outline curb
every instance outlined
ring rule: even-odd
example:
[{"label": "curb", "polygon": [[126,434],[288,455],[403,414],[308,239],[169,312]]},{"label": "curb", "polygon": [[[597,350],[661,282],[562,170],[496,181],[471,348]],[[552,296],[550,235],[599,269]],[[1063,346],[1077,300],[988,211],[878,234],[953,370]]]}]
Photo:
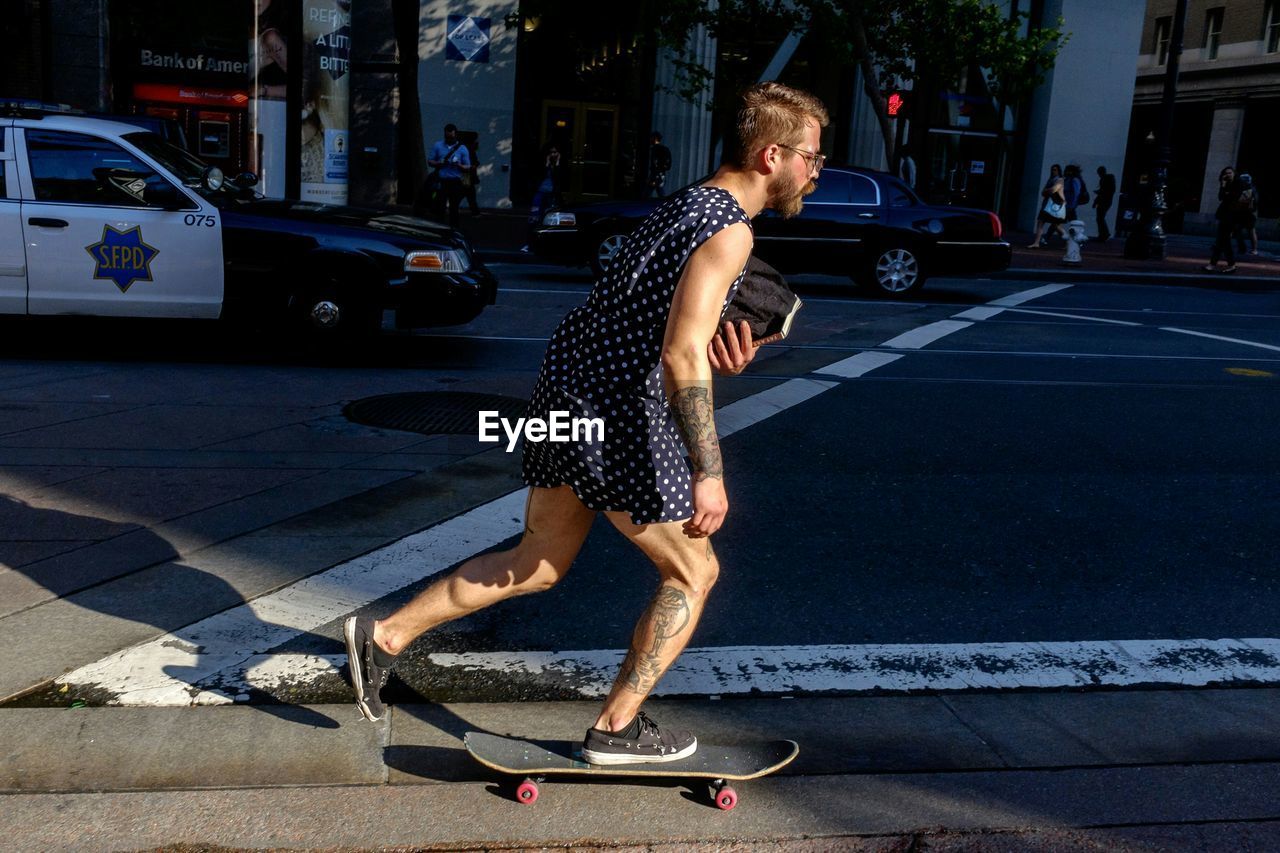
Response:
[{"label": "curb", "polygon": [[[1125,271],[1030,268],[1010,268],[1003,271],[970,277],[975,279],[1033,281],[1056,283],[1081,283],[1094,282],[1118,284],[1136,284],[1211,287],[1226,287],[1263,291],[1280,290],[1280,274],[1273,276],[1253,276],[1233,274],[1209,274],[1156,272],[1148,273]],[[477,248],[477,253],[485,263],[564,266],[569,269],[586,269],[585,265],[565,265],[553,264],[531,253],[502,249]]]},{"label": "curb", "polygon": [[1235,274],[1209,274],[1160,272],[1146,273],[1128,271],[1028,268],[1011,268],[981,277],[996,280],[1044,281],[1054,283],[1082,283],[1089,282],[1209,287],[1230,287],[1234,289],[1267,290],[1280,289],[1280,276],[1243,276]]}]

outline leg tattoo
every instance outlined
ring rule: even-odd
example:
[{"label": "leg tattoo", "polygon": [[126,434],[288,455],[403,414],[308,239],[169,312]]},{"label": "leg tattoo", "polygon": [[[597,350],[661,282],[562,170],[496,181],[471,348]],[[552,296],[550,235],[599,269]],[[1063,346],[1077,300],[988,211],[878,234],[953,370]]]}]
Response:
[{"label": "leg tattoo", "polygon": [[622,684],[631,692],[645,695],[650,692],[665,671],[662,655],[668,641],[680,634],[691,621],[691,610],[685,593],[675,587],[662,586],[641,621],[642,627],[646,622],[651,626],[652,636],[647,649],[639,648],[639,636],[644,627],[637,630],[637,636],[624,661],[618,676],[618,683]]}]

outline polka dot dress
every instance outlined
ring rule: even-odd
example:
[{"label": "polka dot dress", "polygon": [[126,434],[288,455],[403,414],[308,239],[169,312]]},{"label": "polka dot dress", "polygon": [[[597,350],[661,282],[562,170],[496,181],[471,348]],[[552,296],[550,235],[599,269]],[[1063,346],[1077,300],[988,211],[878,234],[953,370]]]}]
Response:
[{"label": "polka dot dress", "polygon": [[[717,231],[749,219],[729,191],[714,187],[692,187],[665,200],[632,234],[583,305],[570,312],[553,333],[526,415],[549,420],[551,411],[567,411],[572,418],[600,418],[604,423],[604,441],[590,441],[584,434],[572,442],[524,441],[523,478],[527,485],[551,488],[568,483],[586,507],[598,511],[626,511],[636,525],[685,519],[693,516],[691,478],[683,444],[665,393],[660,355],[674,291],[690,255]],[[725,300],[726,308],[743,278],[740,272]]]}]

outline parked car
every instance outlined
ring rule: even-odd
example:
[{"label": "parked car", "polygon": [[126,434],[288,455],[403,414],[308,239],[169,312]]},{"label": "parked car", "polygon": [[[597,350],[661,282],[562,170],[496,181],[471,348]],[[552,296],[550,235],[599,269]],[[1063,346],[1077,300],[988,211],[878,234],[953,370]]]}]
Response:
[{"label": "parked car", "polygon": [[[806,197],[802,213],[788,220],[767,209],[753,221],[756,255],[785,273],[817,273],[847,276],[876,292],[899,295],[918,290],[930,275],[979,274],[1007,269],[1011,256],[1010,244],[1002,239],[1002,224],[996,213],[975,209],[925,204],[903,181],[888,173],[852,167],[827,166],[821,173],[814,193]],[[546,212],[531,247],[538,256],[559,263],[590,264],[597,275],[606,269],[629,234],[662,201],[658,200],[632,200],[563,207]]]},{"label": "parked car", "polygon": [[324,338],[378,330],[385,310],[393,310],[398,328],[465,324],[494,302],[497,284],[462,235],[438,223],[390,212],[263,197],[252,190],[257,178],[247,174],[231,180],[190,153],[135,125],[0,102],[0,314],[213,318],[244,318],[259,323],[282,323]]}]

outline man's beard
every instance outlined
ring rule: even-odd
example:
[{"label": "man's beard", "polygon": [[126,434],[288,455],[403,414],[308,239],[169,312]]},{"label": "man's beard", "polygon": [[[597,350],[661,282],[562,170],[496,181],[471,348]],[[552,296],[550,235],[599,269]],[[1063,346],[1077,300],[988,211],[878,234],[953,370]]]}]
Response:
[{"label": "man's beard", "polygon": [[789,175],[785,178],[779,180],[771,190],[766,204],[768,208],[772,209],[784,218],[790,218],[800,213],[803,206],[803,197],[813,192],[816,188],[816,183],[810,180],[801,188],[795,178]]}]

